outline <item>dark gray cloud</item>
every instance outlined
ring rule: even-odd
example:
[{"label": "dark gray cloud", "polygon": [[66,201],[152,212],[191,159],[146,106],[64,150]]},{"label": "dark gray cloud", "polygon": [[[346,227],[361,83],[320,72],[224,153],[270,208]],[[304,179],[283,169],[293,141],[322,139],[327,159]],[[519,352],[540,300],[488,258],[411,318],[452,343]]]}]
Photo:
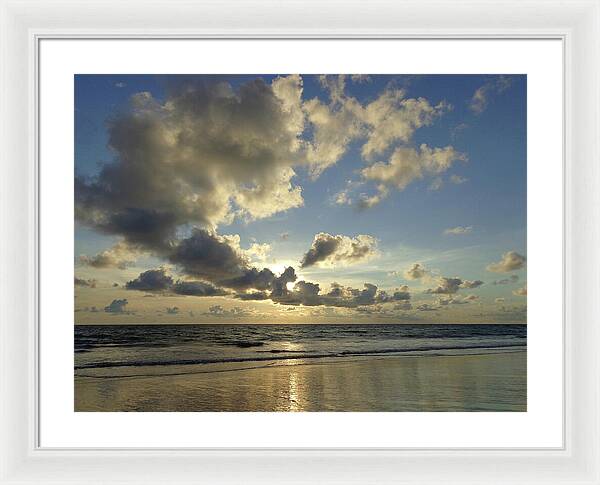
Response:
[{"label": "dark gray cloud", "polygon": [[140,274],[137,278],[126,283],[125,287],[129,290],[152,291],[165,291],[170,289],[173,284],[173,278],[167,274],[164,268],[148,270]]},{"label": "dark gray cloud", "polygon": [[125,309],[128,304],[128,303],[127,299],[114,299],[111,303],[104,308],[104,311],[108,313],[125,313]]},{"label": "dark gray cloud", "polygon": [[318,233],[314,238],[311,248],[304,256],[301,262],[301,267],[304,268],[316,265],[332,265],[337,264],[348,265],[357,263],[368,260],[377,254],[377,240],[371,236],[367,235],[359,235],[353,238],[342,235],[333,235],[326,233]]},{"label": "dark gray cloud", "polygon": [[173,292],[180,295],[193,296],[218,296],[227,295],[228,292],[209,283],[201,281],[190,281],[178,280],[172,287]]},{"label": "dark gray cloud", "polygon": [[260,301],[269,299],[269,294],[263,291],[252,291],[245,293],[239,293],[235,295],[235,297],[244,301]]},{"label": "dark gray cloud", "polygon": [[232,280],[243,277],[251,268],[248,261],[235,246],[236,241],[199,228],[193,230],[190,237],[180,240],[178,244],[174,246],[168,257],[169,261],[177,266],[184,274],[213,282],[224,280]]},{"label": "dark gray cloud", "polygon": [[204,315],[216,317],[241,317],[249,315],[252,313],[251,311],[240,307],[234,307],[229,309],[225,309],[222,305],[214,305],[209,308],[208,312],[205,312]]},{"label": "dark gray cloud", "polygon": [[191,280],[178,280],[176,283],[171,276],[169,276],[164,268],[153,269],[148,270],[140,274],[137,278],[126,283],[125,287],[129,290],[150,291],[172,292],[176,294],[190,296],[219,296],[229,294],[225,290],[207,282]]},{"label": "dark gray cloud", "polygon": [[382,291],[378,291],[377,286],[367,283],[364,284],[363,289],[358,289],[350,287],[344,287],[337,283],[333,283],[329,292],[322,294],[319,284],[304,281],[298,281],[294,286],[292,290],[286,290],[278,295],[271,294],[271,298],[274,302],[285,305],[326,306],[348,308],[355,308],[409,300],[410,294],[405,286],[392,294]]}]

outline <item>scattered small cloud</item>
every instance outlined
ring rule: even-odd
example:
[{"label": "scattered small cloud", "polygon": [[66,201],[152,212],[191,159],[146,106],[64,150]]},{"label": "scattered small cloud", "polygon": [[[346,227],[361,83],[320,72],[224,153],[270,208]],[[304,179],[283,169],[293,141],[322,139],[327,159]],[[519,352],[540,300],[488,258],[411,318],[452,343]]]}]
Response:
[{"label": "scattered small cloud", "polygon": [[485,83],[475,91],[470,102],[469,107],[472,112],[477,115],[481,114],[487,107],[492,97],[502,93],[511,86],[512,82],[511,78],[506,76],[497,76]]},{"label": "scattered small cloud", "polygon": [[403,274],[406,279],[411,280],[417,280],[429,275],[431,272],[419,263],[414,263],[413,265],[405,270]]},{"label": "scattered small cloud", "polygon": [[121,241],[110,248],[99,253],[93,256],[82,255],[78,258],[80,264],[100,269],[111,268],[125,269],[135,264],[137,256],[137,251],[133,250],[127,243]]},{"label": "scattered small cloud", "polygon": [[526,262],[526,258],[518,253],[514,251],[510,251],[502,254],[502,259],[498,262],[493,263],[489,264],[486,268],[489,272],[505,273],[513,271],[518,270],[524,267]]},{"label": "scattered small cloud", "polygon": [[472,233],[473,227],[471,226],[457,226],[452,228],[448,228],[444,230],[444,235],[463,235]]},{"label": "scattered small cloud", "polygon": [[440,177],[436,177],[430,184],[428,187],[429,192],[430,191],[437,191],[441,189],[443,185],[443,179]]},{"label": "scattered small cloud", "polygon": [[123,88],[126,87],[126,83],[124,82],[117,82],[116,84],[115,82],[115,87],[119,88]]},{"label": "scattered small cloud", "polygon": [[468,180],[467,178],[459,175],[451,175],[449,178],[449,180],[452,184],[459,185],[467,182]]},{"label": "scattered small cloud", "polygon": [[456,277],[445,277],[441,276],[437,278],[437,287],[425,290],[425,293],[430,294],[455,294],[461,289],[465,288],[468,289],[473,289],[483,285],[483,281],[479,280],[471,281]]},{"label": "scattered small cloud", "polygon": [[114,299],[110,304],[104,307],[104,311],[108,313],[125,313],[125,309],[128,304],[128,300],[126,299]]},{"label": "scattered small cloud", "polygon": [[524,286],[520,288],[512,291],[513,295],[520,296],[527,296],[527,288],[528,287]]},{"label": "scattered small cloud", "polygon": [[75,286],[84,287],[95,288],[96,286],[97,281],[94,279],[84,279],[76,277],[74,277],[74,284]]},{"label": "scattered small cloud", "polygon": [[465,123],[459,123],[459,124],[452,128],[451,127],[450,134],[451,138],[454,142],[461,135],[463,131],[467,129],[469,125]]},{"label": "scattered small cloud", "polygon": [[214,305],[209,307],[208,311],[203,314],[214,317],[241,317],[246,316],[252,313],[250,310],[239,307],[235,307],[228,309],[225,308],[221,305]]},{"label": "scattered small cloud", "polygon": [[367,235],[359,235],[355,237],[350,237],[343,235],[333,235],[326,233],[318,233],[314,238],[311,248],[304,256],[301,262],[301,267],[305,268],[316,265],[319,266],[350,265],[367,261],[378,255],[377,246],[377,241],[374,237]]},{"label": "scattered small cloud", "polygon": [[357,83],[369,83],[371,82],[371,78],[369,75],[365,74],[354,74],[350,76],[352,82]]},{"label": "scattered small cloud", "polygon": [[520,276],[512,274],[509,278],[505,278],[500,280],[496,280],[491,283],[494,285],[504,285],[514,283],[518,281]]}]

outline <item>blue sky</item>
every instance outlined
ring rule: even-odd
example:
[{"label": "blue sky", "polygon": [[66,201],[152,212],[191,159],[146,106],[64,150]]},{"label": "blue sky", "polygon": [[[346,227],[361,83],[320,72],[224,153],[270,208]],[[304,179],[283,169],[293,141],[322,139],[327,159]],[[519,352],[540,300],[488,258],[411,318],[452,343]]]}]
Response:
[{"label": "blue sky", "polygon": [[[294,148],[291,154],[275,150],[266,157],[293,157],[293,174],[281,182],[301,190],[301,202],[268,209],[248,208],[233,202],[240,212],[212,221],[180,220],[177,244],[197,227],[217,236],[238,235],[240,252],[256,244],[269,246],[259,261],[254,254],[242,253],[242,269],[267,267],[275,274],[294,264],[297,280],[287,285],[291,293],[299,280],[318,283],[323,296],[333,281],[360,290],[366,282],[390,293],[406,285],[411,306],[377,297],[365,305],[343,302],[289,296],[279,301],[267,297],[272,287],[264,288],[265,302],[240,301],[239,291],[252,292],[254,288],[228,288],[209,272],[188,272],[176,258],[141,240],[97,220],[131,208],[132,197],[124,197],[126,203],[76,198],[76,206],[84,207],[85,215],[76,219],[75,246],[76,278],[93,284],[76,284],[76,295],[86,306],[79,306],[75,321],[153,321],[165,318],[160,309],[176,305],[178,313],[169,313],[168,321],[204,321],[223,317],[208,309],[240,310],[225,316],[233,321],[261,321],[296,314],[293,321],[349,321],[369,319],[389,321],[524,321],[526,309],[526,75],[417,75],[320,78],[312,75],[299,77],[293,87],[300,96],[293,106],[304,120],[294,135],[314,153]],[[211,132],[210,118],[221,105],[204,99],[211,96],[238,103],[244,86],[257,82],[272,97],[273,86],[286,75],[202,76],[132,75],[83,75],[75,77],[75,173],[80,183],[90,189],[106,164],[117,165],[124,175],[128,163],[143,171],[144,158],[129,160],[147,148],[130,145],[145,142],[146,135],[136,142],[124,141],[122,147],[110,146],[114,131],[146,118],[170,134],[179,130],[201,139]],[[126,285],[147,270],[161,270],[175,281],[200,281],[223,289],[223,296],[176,296],[168,285],[164,288]],[[196,155],[199,171],[212,169],[205,143],[169,144],[165,159],[152,162],[165,165],[170,157],[180,157],[174,150],[193,150],[184,170],[193,169]],[[299,269],[299,263],[310,248],[318,248],[317,234],[343,237],[336,252],[326,254],[315,264]],[[121,242],[127,245],[128,264],[90,264],[94,257]],[[367,235],[375,240],[365,258],[341,251],[341,246],[359,235]],[[450,150],[455,154],[434,170],[429,172],[422,146]],[[439,286],[440,277],[482,282],[476,287],[430,293]],[[235,135],[248,126],[245,118],[236,126],[219,128],[219,136],[235,142]],[[368,120],[366,107],[383,99],[384,93],[393,93],[393,99]],[[403,273],[415,262],[426,268],[427,276],[417,279],[406,278]],[[369,158],[363,155],[366,140],[384,140],[382,149]],[[284,109],[277,127],[260,120],[270,137],[295,111]],[[114,300],[128,300],[121,312],[99,311]],[[369,178],[365,169],[379,163],[387,178]],[[381,193],[381,200],[370,208],[361,207],[360,200]],[[411,165],[402,159],[403,150],[416,150],[419,159]],[[400,130],[412,122],[407,134],[395,134],[388,118],[395,116]],[[317,105],[328,118],[325,125],[316,124]],[[195,103],[194,95],[200,99],[192,121],[186,106]],[[341,153],[324,163],[317,159],[335,149]],[[394,181],[388,177],[395,153],[398,164]],[[145,209],[151,208],[153,194],[141,195]],[[259,182],[236,179],[234,187],[246,187]],[[147,93],[142,109],[135,105],[140,93]],[[405,175],[421,162],[420,176]],[[506,262],[498,271],[489,271],[490,263]],[[152,309],[140,296],[153,294]],[[224,94],[205,86],[229,86]],[[161,177],[181,177],[176,168]],[[339,125],[339,135],[331,128],[335,115]],[[493,284],[513,275],[514,282]],[[340,204],[340,193],[346,191],[346,200]],[[471,301],[451,307],[471,295]],[[264,110],[257,100],[257,117]],[[509,253],[523,258],[512,262]],[[408,177],[405,187],[396,181]],[[357,133],[344,140],[357,125]],[[426,303],[426,312],[416,309]],[[321,167],[317,177],[313,167]]]}]

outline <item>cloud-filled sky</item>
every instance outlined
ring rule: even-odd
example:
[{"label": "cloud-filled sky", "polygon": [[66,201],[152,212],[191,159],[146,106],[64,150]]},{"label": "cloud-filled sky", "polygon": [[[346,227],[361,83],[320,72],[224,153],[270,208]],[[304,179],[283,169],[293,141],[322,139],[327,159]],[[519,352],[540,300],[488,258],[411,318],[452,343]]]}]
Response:
[{"label": "cloud-filled sky", "polygon": [[75,82],[75,323],[238,322],[242,323],[411,322],[526,322],[526,76],[516,75],[76,75]]}]

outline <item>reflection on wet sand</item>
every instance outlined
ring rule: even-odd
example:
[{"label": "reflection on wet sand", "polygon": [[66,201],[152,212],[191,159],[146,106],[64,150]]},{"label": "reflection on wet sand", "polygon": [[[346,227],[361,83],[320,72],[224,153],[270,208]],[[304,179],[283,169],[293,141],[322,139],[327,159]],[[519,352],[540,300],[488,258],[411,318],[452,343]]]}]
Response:
[{"label": "reflection on wet sand", "polygon": [[368,357],[343,360],[328,359],[307,361],[269,362],[253,367],[237,365],[201,366],[172,366],[168,376],[149,375],[138,377],[111,377],[111,368],[93,377],[75,376],[75,411],[526,411],[526,351],[517,351],[493,354],[444,356]]}]

